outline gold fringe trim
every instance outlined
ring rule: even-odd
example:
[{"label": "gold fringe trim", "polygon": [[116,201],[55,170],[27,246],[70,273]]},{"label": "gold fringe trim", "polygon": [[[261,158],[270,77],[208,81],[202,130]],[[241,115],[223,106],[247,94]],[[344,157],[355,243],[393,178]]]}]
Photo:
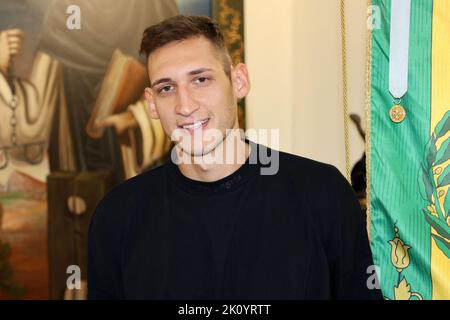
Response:
[{"label": "gold fringe trim", "polygon": [[[366,43],[366,99],[365,103],[366,119],[366,140],[365,144],[366,160],[366,199],[367,203],[366,207],[367,219],[366,223],[367,225],[367,231],[370,243],[372,241],[372,237],[371,228],[372,225],[371,220],[372,216],[371,205],[371,176],[370,172],[371,156],[371,97],[372,55],[372,29],[368,28]],[[367,11],[372,5],[372,0],[367,0],[367,6],[368,4]],[[369,14],[372,15],[373,11]]]}]

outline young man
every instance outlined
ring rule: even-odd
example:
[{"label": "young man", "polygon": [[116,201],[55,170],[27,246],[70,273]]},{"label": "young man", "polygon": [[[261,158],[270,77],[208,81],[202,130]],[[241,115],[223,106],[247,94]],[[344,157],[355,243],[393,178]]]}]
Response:
[{"label": "young man", "polygon": [[144,90],[152,117],[160,119],[163,128],[176,144],[172,157],[165,165],[140,175],[114,188],[99,205],[92,220],[89,235],[88,289],[90,299],[369,299],[381,297],[379,290],[371,290],[366,286],[371,274],[366,272],[373,264],[362,214],[353,191],[342,175],[332,166],[273,150],[246,140],[238,130],[237,101],[246,96],[250,88],[247,67],[243,64],[232,65],[221,31],[215,23],[204,17],[177,16],[146,29],[140,50],[146,54],[151,87]]}]

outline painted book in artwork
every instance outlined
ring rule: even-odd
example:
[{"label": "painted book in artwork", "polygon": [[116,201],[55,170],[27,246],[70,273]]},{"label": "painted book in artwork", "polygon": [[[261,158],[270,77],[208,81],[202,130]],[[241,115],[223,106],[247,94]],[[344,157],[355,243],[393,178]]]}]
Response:
[{"label": "painted book in artwork", "polygon": [[149,86],[149,82],[147,72],[145,67],[135,59],[122,53],[118,48],[113,53],[109,66],[107,70],[89,120],[86,127],[87,134],[93,138],[102,138],[105,128],[101,125],[102,121],[112,114],[119,113],[142,97],[145,87]]}]

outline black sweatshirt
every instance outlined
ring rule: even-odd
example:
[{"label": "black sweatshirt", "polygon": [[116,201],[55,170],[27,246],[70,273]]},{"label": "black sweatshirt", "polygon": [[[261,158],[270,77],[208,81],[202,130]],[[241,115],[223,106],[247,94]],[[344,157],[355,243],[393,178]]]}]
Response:
[{"label": "black sweatshirt", "polygon": [[[210,299],[381,299],[381,290],[369,290],[366,283],[372,273],[366,271],[373,263],[362,212],[350,186],[335,167],[300,157],[276,151],[251,142],[251,156],[235,173],[216,182],[198,182],[185,177],[171,160],[160,167],[144,173],[117,186],[99,204],[91,222],[89,233],[88,284],[88,298],[93,299],[173,299],[179,300]],[[251,157],[261,153],[279,157],[279,169],[276,175],[261,175],[262,163],[252,164]]]}]

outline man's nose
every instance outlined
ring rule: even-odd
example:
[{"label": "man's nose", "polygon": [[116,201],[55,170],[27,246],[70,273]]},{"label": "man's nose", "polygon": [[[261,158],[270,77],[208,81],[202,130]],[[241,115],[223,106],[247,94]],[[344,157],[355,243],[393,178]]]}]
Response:
[{"label": "man's nose", "polygon": [[178,92],[176,106],[176,112],[181,115],[185,116],[189,116],[199,109],[199,104],[197,103],[189,89],[183,86],[180,86]]}]

